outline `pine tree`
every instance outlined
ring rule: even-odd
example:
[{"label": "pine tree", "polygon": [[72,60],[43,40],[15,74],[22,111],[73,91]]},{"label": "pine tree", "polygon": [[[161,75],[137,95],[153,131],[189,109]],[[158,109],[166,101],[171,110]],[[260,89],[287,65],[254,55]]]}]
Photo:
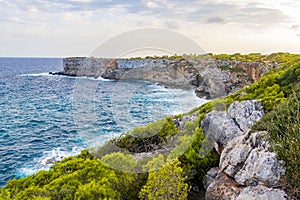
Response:
[{"label": "pine tree", "polygon": [[177,159],[172,160],[168,160],[165,166],[157,171],[153,171],[149,173],[148,179],[146,185],[140,190],[139,196],[141,199],[152,200],[183,200],[187,199],[189,189],[189,185],[185,182],[188,177],[184,176],[183,170],[180,166],[181,162]]}]

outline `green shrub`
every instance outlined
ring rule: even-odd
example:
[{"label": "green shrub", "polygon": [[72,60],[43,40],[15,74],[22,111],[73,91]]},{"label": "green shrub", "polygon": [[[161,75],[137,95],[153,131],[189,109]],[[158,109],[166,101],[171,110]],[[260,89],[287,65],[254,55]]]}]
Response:
[{"label": "green shrub", "polygon": [[272,111],[264,116],[259,122],[254,125],[252,129],[255,131],[264,130],[268,131],[268,136],[271,142],[273,150],[277,153],[280,159],[285,161],[286,170],[286,186],[289,186],[288,191],[293,194],[296,198],[300,198],[300,164],[299,160],[300,156],[300,93],[293,93],[286,102],[282,104]]},{"label": "green shrub", "polygon": [[115,145],[121,148],[123,148],[133,153],[148,152],[153,150],[155,146],[163,144],[165,142],[173,136],[177,134],[178,130],[174,122],[172,117],[167,117],[165,118],[149,124],[145,126],[141,126],[134,128],[134,129],[118,139],[114,139],[114,141]]},{"label": "green shrub", "polygon": [[[185,182],[187,178],[185,175],[183,170],[181,166],[181,162],[177,159],[173,160],[168,160],[162,168],[158,169],[158,171],[153,171],[157,168],[155,167],[149,174],[147,182],[140,191],[139,195],[140,199],[155,200],[159,199],[164,200],[170,199],[171,200],[186,200],[188,195],[189,185]],[[161,163],[161,157],[157,157],[159,158],[154,158],[154,160],[159,160],[156,162]],[[151,164],[153,167],[153,160]]]},{"label": "green shrub", "polygon": [[[139,181],[136,174],[129,173],[120,171],[110,168],[94,157],[85,150],[79,155],[74,157],[70,157],[62,161],[57,163],[48,171],[41,171],[34,175],[19,179],[19,180],[14,179],[8,182],[6,186],[0,189],[0,199],[70,199],[97,199],[101,198],[114,199],[133,199],[137,198],[138,192],[145,180],[143,182]],[[112,162],[114,155],[116,160],[122,158],[126,159],[126,156],[120,153],[116,155],[113,154],[103,159],[107,162]],[[131,162],[127,158],[127,162]]]}]

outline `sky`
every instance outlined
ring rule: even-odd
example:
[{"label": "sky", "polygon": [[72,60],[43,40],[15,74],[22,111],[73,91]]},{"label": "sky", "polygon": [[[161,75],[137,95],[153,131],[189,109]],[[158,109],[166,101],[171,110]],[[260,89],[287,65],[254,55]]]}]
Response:
[{"label": "sky", "polygon": [[56,57],[79,56],[88,56],[100,45],[114,37],[132,30],[147,28],[165,29],[183,35],[198,44],[205,52],[220,53],[243,53],[260,52],[266,54],[274,52],[281,52],[300,53],[300,1],[295,0],[187,0],[0,0],[0,57]]}]

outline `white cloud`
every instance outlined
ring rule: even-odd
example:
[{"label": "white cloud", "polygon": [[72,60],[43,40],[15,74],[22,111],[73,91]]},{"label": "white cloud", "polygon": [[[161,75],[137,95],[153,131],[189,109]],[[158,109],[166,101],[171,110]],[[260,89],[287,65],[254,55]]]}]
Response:
[{"label": "white cloud", "polygon": [[[33,0],[31,4],[21,0],[10,1],[0,0],[0,23],[1,31],[0,46],[12,46],[6,51],[11,55],[15,54],[21,56],[25,52],[33,56],[38,53],[46,56],[56,54],[64,56],[81,53],[85,55],[98,43],[116,34],[137,28],[150,27],[165,28],[175,30],[202,44],[210,51],[219,52],[246,50],[253,51],[279,49],[280,45],[293,50],[300,46],[298,34],[300,29],[300,2],[290,0],[286,1],[280,0],[273,1],[257,0],[250,1],[228,0],[155,0],[105,0],[101,1],[91,0]],[[45,48],[38,48],[39,44],[44,44]],[[24,46],[23,42],[29,44]]]},{"label": "white cloud", "polygon": [[146,6],[151,9],[156,8],[157,8],[157,5],[152,1],[150,1],[146,3]]},{"label": "white cloud", "polygon": [[297,31],[300,29],[300,25],[292,25],[291,28],[292,30]]},{"label": "white cloud", "polygon": [[18,17],[14,17],[16,16],[12,17],[9,17],[8,20],[13,23],[22,23],[23,21]]},{"label": "white cloud", "polygon": [[39,11],[36,6],[29,5],[28,7],[28,11],[31,13],[38,13]]}]

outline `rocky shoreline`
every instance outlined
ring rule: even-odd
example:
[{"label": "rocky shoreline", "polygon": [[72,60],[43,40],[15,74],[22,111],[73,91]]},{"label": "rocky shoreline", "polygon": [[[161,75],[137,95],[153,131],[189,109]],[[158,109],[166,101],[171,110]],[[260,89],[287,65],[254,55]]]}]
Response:
[{"label": "rocky shoreline", "polygon": [[[270,199],[274,200],[289,199],[287,195],[280,187],[280,182],[285,173],[285,169],[281,160],[277,160],[277,155],[270,150],[270,145],[266,139],[267,132],[251,132],[250,127],[264,115],[264,111],[262,105],[256,101],[245,101],[232,103],[227,111],[213,111],[205,115],[201,123],[201,127],[210,145],[214,147],[220,156],[219,166],[208,171],[204,184],[206,191],[205,199],[209,200],[220,199],[233,199],[237,200],[248,199]],[[201,60],[188,60],[184,59],[174,60],[163,59],[159,60],[103,59],[99,58],[66,58],[64,61],[64,72],[50,73],[57,75],[99,77],[115,80],[142,80],[156,82],[168,87],[188,89],[193,89],[198,97],[210,99],[222,97],[234,92],[254,82],[266,73],[269,69],[277,67],[277,63],[247,62],[205,59]],[[184,116],[179,119],[173,119],[178,129],[182,129],[187,121],[194,121],[197,115]],[[142,159],[149,156],[160,154],[161,149],[153,152],[136,154],[136,159]]]},{"label": "rocky shoreline", "polygon": [[97,78],[100,77],[113,80],[142,80],[156,82],[167,87],[174,88],[193,89],[198,97],[202,98],[213,99],[224,96],[237,91],[242,88],[251,84],[265,74],[268,70],[277,66],[277,63],[259,62],[246,62],[226,60],[202,59],[147,59],[118,59],[102,58],[80,57],[72,57],[63,59],[63,71],[59,72],[49,72],[53,75],[62,75],[76,77],[84,76]]}]

